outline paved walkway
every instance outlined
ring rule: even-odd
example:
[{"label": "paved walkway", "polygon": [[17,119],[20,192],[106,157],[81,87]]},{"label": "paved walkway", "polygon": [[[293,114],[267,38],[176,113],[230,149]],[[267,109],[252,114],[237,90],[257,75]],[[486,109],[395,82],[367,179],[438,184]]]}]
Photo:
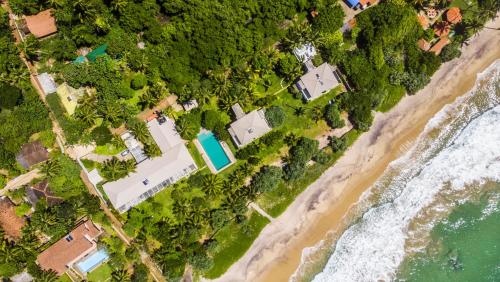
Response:
[{"label": "paved walkway", "polygon": [[18,189],[19,188],[29,183],[34,179],[39,178],[43,176],[39,169],[34,169],[11,180],[10,180],[2,190],[0,190],[0,196],[2,196],[9,191]]},{"label": "paved walkway", "polygon": [[260,214],[270,220],[271,222],[275,219],[268,214],[261,208],[256,203],[252,202],[248,205]]}]

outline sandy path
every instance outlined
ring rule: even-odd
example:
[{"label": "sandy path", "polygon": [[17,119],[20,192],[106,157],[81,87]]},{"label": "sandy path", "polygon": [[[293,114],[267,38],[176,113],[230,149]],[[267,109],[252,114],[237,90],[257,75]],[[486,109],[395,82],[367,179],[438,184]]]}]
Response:
[{"label": "sandy path", "polygon": [[[383,172],[389,163],[406,151],[422,131],[426,123],[445,105],[450,103],[471,89],[476,79],[476,75],[500,57],[500,31],[485,28],[480,34],[471,40],[471,44],[463,49],[461,57],[443,65],[433,77],[429,85],[416,95],[404,98],[394,109],[387,113],[377,113],[370,131],[362,135],[336,164],[325,172],[320,178],[301,194],[295,200],[282,215],[266,226],[246,254],[235,263],[218,281],[286,281],[298,267],[303,249],[316,244],[325,237],[327,232],[335,229],[341,222],[343,217],[366,189],[371,186]],[[500,17],[491,22],[487,26],[500,28]]]}]

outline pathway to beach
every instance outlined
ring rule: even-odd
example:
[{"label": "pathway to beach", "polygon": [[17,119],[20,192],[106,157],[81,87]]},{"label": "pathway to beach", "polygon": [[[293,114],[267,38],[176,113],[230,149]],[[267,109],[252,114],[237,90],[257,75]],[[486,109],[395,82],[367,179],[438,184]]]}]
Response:
[{"label": "pathway to beach", "polygon": [[[336,164],[325,172],[319,179],[295,199],[286,211],[265,227],[245,255],[241,258],[221,277],[215,281],[287,281],[299,265],[303,249],[314,245],[324,238],[327,233],[342,225],[343,217],[357,201],[362,193],[371,186],[384,171],[388,164],[397,158],[410,147],[422,131],[425,125],[440,109],[471,89],[478,73],[482,71],[494,61],[500,58],[500,31],[492,29],[485,29],[473,37],[470,44],[464,47],[460,58],[444,64],[436,73],[427,87],[415,95],[404,98],[397,106],[387,113],[376,113],[374,122],[370,130],[361,136]],[[486,25],[489,27],[500,28],[500,17]]]}]

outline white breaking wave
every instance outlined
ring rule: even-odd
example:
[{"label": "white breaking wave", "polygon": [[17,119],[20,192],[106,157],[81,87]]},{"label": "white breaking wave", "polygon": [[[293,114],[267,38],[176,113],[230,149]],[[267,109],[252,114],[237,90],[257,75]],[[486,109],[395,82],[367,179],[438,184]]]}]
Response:
[{"label": "white breaking wave", "polygon": [[[428,155],[430,151],[434,151],[434,156],[413,162],[418,167],[406,166],[401,173],[390,182],[384,203],[367,211],[359,221],[344,232],[337,242],[333,253],[323,271],[316,276],[313,281],[385,281],[394,279],[396,271],[406,255],[405,244],[409,236],[408,231],[410,222],[424,209],[434,201],[436,195],[445,189],[460,190],[471,184],[480,184],[486,181],[500,181],[500,106],[496,106],[475,119],[464,128],[452,134],[446,134],[449,140],[437,140],[434,145],[438,147],[443,146],[442,150],[426,150],[422,155]],[[449,108],[439,113],[429,124],[427,129],[433,128],[450,114]],[[469,118],[477,115],[482,111],[478,109],[467,112]],[[493,94],[488,101],[498,105],[497,95]],[[394,163],[397,165],[409,160],[407,155]],[[498,70],[498,61],[492,68]],[[494,93],[499,89],[488,89]],[[443,131],[454,131],[451,127]],[[499,87],[494,83],[493,88]]]}]

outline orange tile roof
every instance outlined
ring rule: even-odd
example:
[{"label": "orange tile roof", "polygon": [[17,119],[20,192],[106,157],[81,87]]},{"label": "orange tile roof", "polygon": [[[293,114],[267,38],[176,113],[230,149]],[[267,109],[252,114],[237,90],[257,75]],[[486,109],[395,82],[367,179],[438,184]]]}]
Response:
[{"label": "orange tile roof", "polygon": [[417,18],[420,24],[424,30],[428,28],[429,27],[429,23],[427,17],[424,15],[421,14],[417,15]]},{"label": "orange tile roof", "polygon": [[21,231],[25,223],[24,218],[17,216],[15,212],[15,207],[8,197],[0,198],[0,225],[5,233],[5,237],[11,239],[16,240],[21,238]]},{"label": "orange tile roof", "polygon": [[436,36],[440,37],[447,36],[449,33],[451,29],[450,25],[446,22],[443,21],[443,22],[436,23],[434,26],[434,32]]},{"label": "orange tile roof", "polygon": [[359,2],[360,2],[362,6],[370,6],[377,3],[378,0],[359,0]]},{"label": "orange tile roof", "polygon": [[437,55],[439,55],[444,47],[450,43],[450,41],[447,37],[443,37],[445,38],[441,38],[434,46],[433,44],[432,48],[428,51],[433,52]]},{"label": "orange tile roof", "polygon": [[418,43],[419,48],[425,51],[428,51],[429,50],[431,46],[429,42],[422,38],[423,39],[418,40],[417,45]]},{"label": "orange tile roof", "polygon": [[52,10],[49,9],[32,16],[25,16],[26,25],[31,34],[32,34],[37,38],[45,37],[54,33],[57,32],[57,28],[55,19],[52,15]]},{"label": "orange tile roof", "polygon": [[446,13],[446,17],[447,21],[453,24],[457,24],[457,23],[461,22],[462,18],[460,10],[458,7],[451,7]]},{"label": "orange tile roof", "polygon": [[68,268],[70,266],[78,260],[86,255],[96,248],[97,246],[95,241],[100,234],[102,234],[102,230],[95,225],[92,221],[88,220],[83,222],[67,235],[55,243],[43,252],[37,256],[37,261],[42,269],[47,270],[52,269],[59,275],[64,274]]}]

